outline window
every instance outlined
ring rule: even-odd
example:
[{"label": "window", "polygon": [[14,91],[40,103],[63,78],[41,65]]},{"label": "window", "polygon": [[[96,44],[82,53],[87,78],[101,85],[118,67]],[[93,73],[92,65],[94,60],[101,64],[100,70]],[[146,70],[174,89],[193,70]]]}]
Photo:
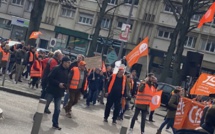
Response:
[{"label": "window", "polygon": [[[132,1],[134,0],[125,0],[123,1],[127,4],[132,4]],[[135,0],[134,5],[138,5],[139,1],[140,0]]]},{"label": "window", "polygon": [[163,89],[163,92],[167,93],[171,93],[174,89],[175,88],[165,85]]},{"label": "window", "polygon": [[80,13],[82,14],[80,14],[79,23],[90,25],[92,25],[93,21],[93,15],[87,14]]},{"label": "window", "polygon": [[[171,7],[172,6],[166,5],[165,6],[164,11],[169,12],[171,12],[172,14],[173,10]],[[176,12],[177,14],[179,12],[180,13],[182,9],[179,5],[174,5],[176,9],[175,8]]]},{"label": "window", "polygon": [[108,4],[116,5],[117,4],[117,0],[108,0]]},{"label": "window", "polygon": [[[125,18],[118,18],[117,22],[118,21],[117,27],[119,28],[122,28],[123,23],[126,23],[127,19]],[[131,25],[130,29],[132,29],[133,23],[133,21],[130,21],[130,25]]]},{"label": "window", "polygon": [[28,1],[26,9],[26,11],[31,12],[31,11],[33,8],[34,2],[32,1]]},{"label": "window", "polygon": [[62,8],[61,16],[68,17],[74,18],[72,17],[74,17],[75,11],[74,11],[70,9],[68,9]]},{"label": "window", "polygon": [[203,40],[202,46],[201,49],[205,51],[211,52],[215,52],[215,41],[208,41],[210,40],[206,41],[208,40]]},{"label": "window", "polygon": [[158,33],[158,37],[164,38],[167,39],[171,39],[172,35],[172,32],[165,31],[161,30],[159,30]]},{"label": "window", "polygon": [[110,28],[111,23],[111,19],[105,18],[102,20],[101,27],[104,28],[108,28],[106,29]]},{"label": "window", "polygon": [[24,0],[12,0],[12,4],[21,5],[21,6],[24,5]]},{"label": "window", "polygon": [[143,20],[144,19],[145,21],[149,21],[153,22],[155,18],[155,15],[146,13],[145,12]]},{"label": "window", "polygon": [[187,37],[187,41],[186,39],[184,46],[186,47],[193,48],[195,47],[195,45],[197,38],[196,37],[192,37],[191,36]]},{"label": "window", "polygon": [[194,21],[200,22],[199,21],[201,17],[202,16],[196,14],[192,16],[191,20]]}]

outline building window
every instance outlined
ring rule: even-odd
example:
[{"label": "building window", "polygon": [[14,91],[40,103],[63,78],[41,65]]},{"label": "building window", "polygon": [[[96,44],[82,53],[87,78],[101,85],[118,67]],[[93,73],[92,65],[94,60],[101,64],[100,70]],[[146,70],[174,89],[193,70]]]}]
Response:
[{"label": "building window", "polygon": [[149,21],[153,22],[155,18],[155,15],[146,13],[144,15],[144,19],[143,17],[144,21]]},{"label": "building window", "polygon": [[[117,22],[118,21],[117,27],[119,28],[122,28],[123,23],[126,23],[127,19],[125,18],[118,18]],[[130,21],[130,26],[131,24],[130,29],[132,29],[133,23],[133,21]]]},{"label": "building window", "polygon": [[210,40],[206,41],[208,40],[203,40],[201,49],[208,52],[215,52],[215,41],[208,41]]},{"label": "building window", "polygon": [[24,0],[12,0],[12,4],[14,4],[23,6],[24,4]]},{"label": "building window", "polygon": [[75,14],[75,11],[74,10],[62,8],[61,16],[73,18]]},{"label": "building window", "polygon": [[[125,0],[123,1],[127,4],[132,4],[132,1],[134,0]],[[134,5],[138,5],[139,1],[140,0],[135,0]]]},{"label": "building window", "polygon": [[184,46],[187,47],[191,48],[195,48],[195,44],[197,39],[196,37],[192,37],[191,36],[187,37],[187,41],[186,39]]},{"label": "building window", "polygon": [[90,25],[92,25],[93,21],[93,15],[80,13],[79,23]]},{"label": "building window", "polygon": [[117,0],[108,0],[108,4],[115,5],[117,4]]},{"label": "building window", "polygon": [[[173,13],[173,8],[172,10],[171,6],[167,5],[165,5],[164,11],[167,12]],[[177,5],[174,5],[176,9],[176,13],[180,13],[182,9],[181,6]]]},{"label": "building window", "polygon": [[109,29],[111,24],[111,19],[105,18],[102,20],[101,26],[102,28],[106,28]]},{"label": "building window", "polygon": [[172,34],[174,33],[171,32],[159,30],[158,33],[158,37],[167,39],[171,39],[172,38]]},{"label": "building window", "polygon": [[26,8],[26,11],[31,12],[33,8],[34,2],[32,1],[28,1]]},{"label": "building window", "polygon": [[194,21],[200,22],[199,21],[201,17],[202,16],[196,14],[192,16],[191,20]]}]

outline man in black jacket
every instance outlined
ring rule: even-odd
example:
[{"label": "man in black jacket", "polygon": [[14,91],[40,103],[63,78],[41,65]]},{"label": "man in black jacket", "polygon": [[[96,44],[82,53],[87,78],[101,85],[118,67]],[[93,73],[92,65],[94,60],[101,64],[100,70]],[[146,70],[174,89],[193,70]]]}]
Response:
[{"label": "man in black jacket", "polygon": [[52,100],[54,99],[54,112],[52,121],[53,123],[53,128],[60,130],[62,129],[59,126],[58,120],[60,112],[60,109],[61,99],[64,95],[65,90],[67,87],[66,85],[68,81],[68,75],[69,71],[68,69],[71,63],[71,60],[67,57],[63,57],[62,62],[59,66],[55,67],[50,73],[48,77],[47,96],[46,94],[47,105],[46,103],[45,113],[48,108]]}]

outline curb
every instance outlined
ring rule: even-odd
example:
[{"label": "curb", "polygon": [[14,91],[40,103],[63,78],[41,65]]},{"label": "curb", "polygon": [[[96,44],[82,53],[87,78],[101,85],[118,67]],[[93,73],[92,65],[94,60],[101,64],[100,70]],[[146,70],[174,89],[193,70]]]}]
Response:
[{"label": "curb", "polygon": [[19,91],[11,89],[11,88],[0,86],[0,91],[3,91],[11,93],[18,95],[19,95],[32,98],[37,99],[41,98],[40,97],[40,96],[34,94],[23,92],[25,91]]}]

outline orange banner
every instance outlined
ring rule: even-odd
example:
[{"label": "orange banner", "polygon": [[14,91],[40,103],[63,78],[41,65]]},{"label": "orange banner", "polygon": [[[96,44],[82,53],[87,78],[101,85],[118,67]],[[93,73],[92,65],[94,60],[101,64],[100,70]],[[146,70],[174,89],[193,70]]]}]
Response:
[{"label": "orange banner", "polygon": [[40,34],[43,34],[39,31],[34,31],[36,32],[32,32],[29,38],[30,39],[37,39]]},{"label": "orange banner", "polygon": [[174,128],[177,129],[182,129],[183,127],[184,122],[187,117],[187,113],[189,112],[190,107],[192,103],[193,102],[189,99],[182,97],[180,100],[179,105],[178,103],[177,111],[175,117]]},{"label": "orange banner", "polygon": [[148,40],[149,40],[147,36],[143,41],[138,44],[138,46],[137,46],[126,56],[126,60],[129,66],[132,67],[132,65],[138,62],[139,58],[143,56],[147,56],[148,54]]},{"label": "orange banner", "polygon": [[186,117],[187,117],[183,125],[183,129],[194,129],[198,127],[200,127],[200,121],[202,116],[203,110],[205,106],[203,104],[193,101],[191,107],[190,106],[189,111]]},{"label": "orange banner", "polygon": [[161,103],[161,100],[162,90],[155,92],[152,98],[152,100],[150,104],[150,110],[153,111],[160,107]]},{"label": "orange banner", "polygon": [[208,74],[204,73],[202,73],[194,85],[190,91],[190,94],[198,95],[202,95],[209,96],[211,94],[215,94],[215,76],[213,75]]}]

